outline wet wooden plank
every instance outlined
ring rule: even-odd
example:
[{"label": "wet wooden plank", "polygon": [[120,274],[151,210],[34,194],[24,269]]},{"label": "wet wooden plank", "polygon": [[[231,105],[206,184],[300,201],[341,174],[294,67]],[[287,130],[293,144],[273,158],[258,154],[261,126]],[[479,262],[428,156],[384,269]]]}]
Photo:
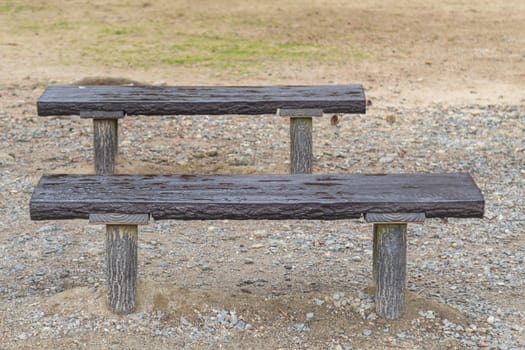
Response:
[{"label": "wet wooden plank", "polygon": [[363,86],[356,84],[344,85],[282,86],[220,86],[215,87],[171,86],[49,86],[38,100],[37,107],[39,116],[64,115],[78,115],[83,111],[122,111],[127,115],[217,115],[240,114],[248,115],[275,114],[278,109],[319,109],[327,113],[365,113],[366,104]]},{"label": "wet wooden plank", "polygon": [[428,217],[482,217],[484,209],[483,196],[469,174],[435,174],[341,175],[296,174],[296,175],[121,175],[106,176],[86,175],[44,175],[35,190],[30,202],[30,212],[32,220],[88,218],[90,214],[120,213],[127,214],[151,214],[155,220],[166,219],[199,220],[210,219],[318,219],[329,220],[355,218],[367,213],[423,213]]}]

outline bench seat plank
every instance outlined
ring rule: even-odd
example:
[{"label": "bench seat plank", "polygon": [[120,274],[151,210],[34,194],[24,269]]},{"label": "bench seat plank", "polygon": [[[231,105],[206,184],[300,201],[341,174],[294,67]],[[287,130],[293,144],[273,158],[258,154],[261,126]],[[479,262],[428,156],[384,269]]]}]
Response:
[{"label": "bench seat plank", "polygon": [[33,220],[88,218],[90,214],[120,213],[125,214],[151,214],[154,219],[204,220],[211,219],[319,219],[328,220],[357,218],[366,213],[423,213],[428,217],[482,217],[484,208],[483,196],[469,174],[455,174],[317,175],[119,175],[107,176],[85,175],[46,175],[42,177],[30,200],[30,215]]},{"label": "bench seat plank", "polygon": [[360,84],[346,85],[288,86],[224,86],[220,87],[186,86],[48,86],[37,102],[38,115],[43,116],[70,115],[79,115],[84,111],[112,112],[123,111],[128,115],[217,115],[240,114],[246,115],[273,114],[280,108],[293,109],[321,109],[326,113],[365,113],[366,107],[364,89]]}]

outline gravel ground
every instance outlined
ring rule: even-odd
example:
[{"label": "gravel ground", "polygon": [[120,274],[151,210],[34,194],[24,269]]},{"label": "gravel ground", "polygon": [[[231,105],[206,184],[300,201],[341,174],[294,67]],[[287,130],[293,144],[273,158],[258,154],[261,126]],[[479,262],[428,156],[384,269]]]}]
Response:
[{"label": "gravel ground", "polygon": [[[47,348],[170,348],[397,349],[525,349],[525,137],[525,105],[454,105],[432,104],[421,107],[380,105],[374,101],[366,115],[326,115],[314,124],[315,173],[471,172],[486,198],[486,215],[481,220],[427,220],[424,225],[409,225],[407,285],[409,292],[406,315],[399,321],[382,321],[374,312],[371,284],[372,226],[362,221],[224,221],[190,222],[163,221],[141,228],[139,248],[139,312],[123,317],[110,314],[104,304],[105,294],[103,226],[89,226],[85,221],[30,222],[27,205],[33,188],[42,172],[87,172],[92,165],[91,122],[77,117],[37,118],[35,103],[44,86],[36,85],[0,86],[0,349]],[[119,172],[198,173],[286,173],[288,168],[288,120],[273,116],[249,117],[179,117],[126,118],[121,125]]]}]

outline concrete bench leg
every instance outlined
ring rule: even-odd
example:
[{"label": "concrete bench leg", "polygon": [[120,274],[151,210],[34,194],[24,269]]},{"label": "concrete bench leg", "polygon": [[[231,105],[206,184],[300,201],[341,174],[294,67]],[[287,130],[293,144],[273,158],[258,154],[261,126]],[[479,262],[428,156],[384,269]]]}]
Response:
[{"label": "concrete bench leg", "polygon": [[123,111],[98,111],[80,111],[80,118],[93,119],[94,143],[95,173],[101,175],[109,175],[114,173],[115,163],[118,150],[118,119],[124,118],[125,114]]},{"label": "concrete bench leg", "polygon": [[132,215],[120,214],[92,214],[90,217],[90,223],[95,224],[106,224],[106,256],[108,291],[108,305],[114,313],[121,314],[126,314],[134,312],[136,308],[137,261],[138,225],[146,225],[149,221],[149,214],[136,214]]},{"label": "concrete bench leg", "polygon": [[121,314],[127,314],[133,312],[136,306],[137,255],[138,228],[137,225],[106,225],[106,255],[107,269],[108,291],[108,302],[109,306],[114,313]]},{"label": "concrete bench leg", "polygon": [[312,118],[306,117],[302,118],[296,117],[290,118],[290,154],[291,160],[290,170],[291,174],[311,174],[312,172],[313,155],[312,138]]},{"label": "concrete bench leg", "polygon": [[376,313],[381,317],[389,319],[396,319],[401,317],[404,311],[405,299],[406,257],[406,240],[407,224],[374,224],[373,272],[375,285],[375,301]]},{"label": "concrete bench leg", "polygon": [[312,135],[313,121],[312,117],[322,117],[323,111],[319,109],[280,109],[277,114],[283,117],[290,117],[290,174],[311,174],[313,167],[313,156]]},{"label": "concrete bench leg", "polygon": [[397,319],[403,316],[405,304],[406,264],[406,256],[407,242],[406,238],[407,230],[407,222],[423,222],[426,214],[420,213],[392,214],[380,214],[370,213],[365,215],[365,219],[369,222],[374,222],[373,237],[373,277],[375,285],[375,306],[378,316],[388,319]]},{"label": "concrete bench leg", "polygon": [[118,150],[118,119],[93,119],[94,131],[94,141],[95,163],[95,173],[102,175],[109,175],[114,173],[116,157]]}]

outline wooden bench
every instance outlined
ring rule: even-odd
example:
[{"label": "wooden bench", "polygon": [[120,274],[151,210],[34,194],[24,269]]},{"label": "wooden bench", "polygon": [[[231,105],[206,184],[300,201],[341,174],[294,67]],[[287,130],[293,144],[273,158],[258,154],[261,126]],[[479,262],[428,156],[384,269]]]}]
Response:
[{"label": "wooden bench", "polygon": [[94,129],[95,174],[113,174],[118,147],[118,119],[128,116],[139,115],[243,115],[279,114],[284,117],[290,117],[290,137],[291,173],[312,173],[312,117],[320,116],[324,113],[365,113],[366,107],[364,91],[362,85],[322,85],[318,86],[264,86],[242,87],[229,86],[217,87],[111,86],[48,86],[36,104],[39,116],[79,115],[83,118],[93,118]]},{"label": "wooden bench", "polygon": [[291,219],[324,220],[355,219],[364,216],[367,221],[374,223],[373,255],[373,272],[376,289],[375,293],[376,311],[382,317],[393,319],[401,317],[404,309],[406,262],[406,230],[408,222],[422,222],[426,218],[440,217],[479,218],[484,214],[484,198],[469,174],[402,174],[380,175],[253,175],[247,176],[227,175],[147,175],[47,175],[42,177],[33,194],[30,203],[30,215],[33,220],[89,219],[91,223],[106,224],[106,246],[109,306],[115,313],[129,313],[135,309],[135,287],[137,275],[137,225],[146,224],[150,219],[201,220],[230,219],[235,220],[280,220]]}]

